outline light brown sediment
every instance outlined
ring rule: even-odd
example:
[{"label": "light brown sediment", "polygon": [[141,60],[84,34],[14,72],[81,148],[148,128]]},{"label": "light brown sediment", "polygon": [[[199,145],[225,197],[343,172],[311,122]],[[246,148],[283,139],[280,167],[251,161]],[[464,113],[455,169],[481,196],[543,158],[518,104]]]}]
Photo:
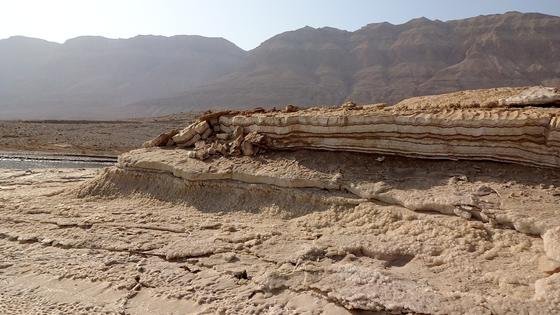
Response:
[{"label": "light brown sediment", "polygon": [[[229,147],[250,143],[251,149],[244,154],[253,154],[253,146],[274,150],[289,149],[307,149],[388,154],[422,158],[441,159],[489,160],[560,168],[560,129],[558,121],[560,110],[557,106],[560,93],[556,89],[535,87],[527,89],[511,88],[471,91],[410,99],[393,106],[344,106],[335,109],[317,108],[296,111],[276,112],[223,112],[208,119],[204,118],[188,127],[176,136],[179,146],[186,147],[194,146],[200,159],[220,151],[209,147],[213,141]],[[195,136],[210,128],[203,129],[209,122],[213,130],[219,130],[221,134],[202,140]],[[246,141],[233,131],[240,127],[244,130],[240,135],[257,134],[263,138],[259,143]],[[201,132],[196,131],[197,125]]]}]

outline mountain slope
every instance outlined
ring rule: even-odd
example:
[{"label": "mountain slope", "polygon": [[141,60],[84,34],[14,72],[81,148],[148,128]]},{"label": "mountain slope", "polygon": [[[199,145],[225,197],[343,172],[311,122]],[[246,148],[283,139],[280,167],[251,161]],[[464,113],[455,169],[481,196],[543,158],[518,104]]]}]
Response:
[{"label": "mountain slope", "polygon": [[361,103],[387,102],[392,103],[411,96],[434,94],[466,89],[498,87],[502,86],[555,85],[560,82],[560,17],[537,14],[510,13],[484,16],[448,22],[434,21],[424,18],[415,19],[401,25],[385,23],[370,24],[354,32],[349,32],[328,28],[315,29],[308,27],[278,35],[268,40],[248,54],[246,65],[236,72],[223,77],[211,83],[174,97],[138,103],[132,106],[139,109],[151,108],[162,112],[185,109],[184,104],[197,108],[228,106],[276,106],[288,103],[305,105],[322,104],[338,104],[348,98]]},{"label": "mountain slope", "polygon": [[100,37],[79,37],[60,44],[20,37],[0,41],[0,112],[3,118],[102,118],[159,115],[182,111],[229,107],[280,106],[290,103],[302,105],[339,104],[349,98],[359,103],[395,102],[412,96],[441,93],[459,90],[507,86],[560,85],[560,17],[531,13],[510,12],[505,14],[483,16],[446,22],[419,18],[400,25],[373,23],[353,32],[329,28],[306,27],[274,36],[247,53],[224,39],[195,36],[140,36],[129,39],[108,39]]},{"label": "mountain slope", "polygon": [[149,98],[160,97],[176,94],[227,74],[240,65],[246,52],[224,39],[195,36],[138,36],[130,39],[109,39],[101,37],[79,37],[60,44],[22,37],[14,37],[0,41],[0,106],[4,118],[60,118],[79,117],[110,118],[119,112],[119,106]]}]

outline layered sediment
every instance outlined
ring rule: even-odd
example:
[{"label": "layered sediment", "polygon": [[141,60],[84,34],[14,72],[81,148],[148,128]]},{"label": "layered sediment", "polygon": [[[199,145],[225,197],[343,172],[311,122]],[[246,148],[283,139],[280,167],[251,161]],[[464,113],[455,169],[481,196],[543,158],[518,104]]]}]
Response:
[{"label": "layered sediment", "polygon": [[[377,155],[353,153],[303,151],[293,152],[272,152],[261,154],[258,159],[251,157],[224,157],[203,161],[185,156],[185,151],[180,149],[147,148],[131,151],[119,157],[119,163],[113,168],[106,171],[106,178],[84,188],[80,195],[130,192],[139,191],[151,194],[161,199],[192,202],[193,196],[184,192],[171,193],[179,188],[188,191],[202,185],[239,187],[245,185],[267,188],[272,199],[280,195],[303,196],[302,203],[315,204],[310,211],[326,209],[331,205],[350,207],[363,202],[377,202],[399,206],[416,212],[434,212],[480,221],[504,228],[509,228],[525,234],[539,236],[560,224],[560,216],[551,196],[545,196],[540,188],[543,182],[554,183],[560,173],[546,169],[522,168],[512,165],[483,162],[441,162],[413,160],[416,167],[402,166],[410,160],[392,159]],[[531,183],[535,188],[525,188],[524,194],[538,198],[544,203],[537,212],[515,198],[507,198],[503,196],[516,196],[518,188],[512,182]],[[122,173],[134,174],[143,178],[142,174],[165,175],[179,181],[156,184],[158,180],[118,180],[118,189],[112,186],[115,178],[128,177]],[[499,188],[485,183],[493,174],[501,178]],[[275,200],[286,210],[290,205]],[[227,197],[228,188],[219,188]],[[212,193],[217,198],[222,198],[219,193]],[[292,202],[292,207],[297,208],[297,203]],[[553,258],[560,261],[555,253]],[[516,172],[520,175],[507,175]]]},{"label": "layered sediment", "polygon": [[212,154],[240,154],[251,155],[262,149],[306,149],[390,154],[413,157],[443,159],[489,160],[553,167],[560,167],[560,98],[560,92],[552,88],[510,88],[470,91],[409,99],[393,106],[387,106],[383,104],[359,106],[347,103],[340,108],[314,108],[302,110],[287,108],[284,112],[259,110],[251,112],[225,112],[209,114],[172,137],[162,146],[195,147],[193,156],[203,159]]},{"label": "layered sediment", "polygon": [[[292,314],[311,313],[354,314],[368,311],[395,314],[447,314],[466,313],[489,314],[527,313],[554,314],[559,312],[559,264],[544,256],[545,240],[473,219],[422,211],[416,212],[400,206],[365,200],[332,190],[307,187],[289,188],[266,184],[252,184],[238,180],[185,180],[167,172],[119,165],[84,183],[96,170],[54,170],[8,171],[0,174],[0,248],[4,256],[0,261],[0,311],[6,314],[51,313],[53,309],[65,313],[112,314],[135,314],[220,313],[231,314],[282,313]],[[373,181],[384,180],[390,188],[429,193],[431,187],[453,185],[458,193],[470,193],[470,187],[483,183],[501,195],[505,210],[515,203],[525,206],[528,216],[536,210],[549,209],[559,201],[557,175],[551,170],[488,162],[429,161],[392,157],[377,162],[379,156],[350,153],[297,151],[293,152],[270,152],[256,157],[229,157],[236,165],[260,159],[261,172],[309,179],[320,175],[321,181],[332,177],[349,180],[356,176]],[[183,169],[190,162],[209,167],[200,172],[211,173],[226,159],[222,157],[203,161],[183,157]],[[127,163],[140,160],[140,154],[165,155],[176,150],[150,149],[136,152]],[[489,202],[499,197],[488,188],[476,189]],[[80,198],[67,193],[69,189],[83,193]],[[311,202],[313,197],[323,200],[321,204]],[[361,164],[354,174],[348,173]]]},{"label": "layered sediment", "polygon": [[[80,198],[117,200],[147,198],[164,201],[201,213],[235,217],[248,213],[260,218],[282,218],[278,226],[294,225],[303,227],[307,235],[278,228],[282,236],[274,236],[249,250],[260,257],[277,263],[267,271],[251,270],[255,275],[248,283],[265,293],[280,298],[277,292],[323,292],[325,299],[349,310],[379,310],[395,312],[462,313],[474,308],[479,312],[489,309],[494,313],[505,313],[522,310],[528,312],[557,312],[560,261],[558,255],[560,217],[557,206],[560,201],[560,174],[558,170],[482,161],[435,161],[349,152],[321,152],[316,150],[270,151],[254,156],[217,156],[204,160],[189,158],[182,148],[144,148],[121,155],[116,166],[105,170],[96,178],[73,190]],[[184,244],[181,252],[166,251],[164,256],[173,259],[194,251],[195,255],[218,255],[231,250],[214,243],[200,247],[194,241]],[[458,292],[464,287],[469,287],[468,294]]]},{"label": "layered sediment", "polygon": [[[197,260],[197,267],[215,273],[228,268],[239,282],[223,290],[207,291],[223,282],[210,273],[194,276],[187,282],[213,298],[201,302],[213,310],[226,304],[245,314],[262,305],[279,312],[302,311],[304,306],[327,312],[331,307],[339,313],[359,311],[384,311],[396,313],[559,313],[560,298],[560,210],[559,127],[558,90],[543,88],[505,88],[414,98],[392,106],[346,104],[339,108],[300,109],[288,105],[284,111],[210,112],[182,130],[173,130],[145,143],[145,147],[121,155],[116,166],[105,169],[95,178],[60,194],[63,198],[115,202],[136,200],[142,215],[141,223],[158,222],[158,217],[168,215],[166,209],[174,209],[173,219],[190,227],[157,228],[172,231],[174,243],[166,245],[164,239],[143,238],[140,247],[150,247],[142,254],[154,255],[168,262]],[[242,299],[251,303],[239,305],[239,288],[250,291]],[[143,203],[165,203],[161,208],[144,208]],[[109,246],[106,240],[92,241],[97,246]],[[223,224],[235,221],[236,227]]]}]

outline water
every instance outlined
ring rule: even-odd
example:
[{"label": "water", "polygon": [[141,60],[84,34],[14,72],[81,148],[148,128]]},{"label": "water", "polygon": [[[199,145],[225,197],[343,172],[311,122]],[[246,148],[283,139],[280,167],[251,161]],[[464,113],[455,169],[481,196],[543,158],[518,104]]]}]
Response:
[{"label": "water", "polygon": [[110,166],[116,163],[116,159],[108,157],[67,156],[61,155],[45,155],[13,153],[0,153],[0,169],[20,169],[51,168],[100,168]]}]

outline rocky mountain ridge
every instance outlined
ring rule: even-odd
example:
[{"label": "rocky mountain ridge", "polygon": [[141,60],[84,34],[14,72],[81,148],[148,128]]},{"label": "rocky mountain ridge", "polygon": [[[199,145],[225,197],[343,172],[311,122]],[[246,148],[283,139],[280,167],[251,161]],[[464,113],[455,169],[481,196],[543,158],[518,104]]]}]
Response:
[{"label": "rocky mountain ridge", "polygon": [[[301,105],[336,105],[350,99],[358,103],[395,102],[413,96],[444,93],[459,90],[507,86],[560,85],[560,17],[534,13],[509,12],[504,14],[482,16],[446,22],[421,18],[402,24],[374,23],[352,32],[327,27],[319,28],[306,27],[274,36],[253,50],[246,52],[224,40],[185,36],[171,37],[142,36],[127,40],[114,40],[92,37],[73,39],[64,44],[66,54],[53,59],[47,52],[60,45],[37,40],[37,45],[23,39],[17,54],[11,56],[5,47],[12,39],[0,41],[0,80],[7,83],[0,86],[0,106],[7,117],[27,118],[31,115],[81,116],[85,114],[133,116],[159,115],[183,111],[229,107],[278,106],[290,103]],[[128,47],[119,50],[114,47]]]},{"label": "rocky mountain ridge", "polygon": [[72,39],[60,44],[24,37],[13,37],[0,41],[0,106],[3,118],[44,119],[70,118],[89,119],[111,119],[130,116],[130,112],[122,111],[119,106],[150,98],[167,96],[196,86],[232,71],[243,59],[245,52],[230,42],[220,38],[209,38],[198,36],[139,36],[129,39],[113,39],[91,36],[85,36]]}]

